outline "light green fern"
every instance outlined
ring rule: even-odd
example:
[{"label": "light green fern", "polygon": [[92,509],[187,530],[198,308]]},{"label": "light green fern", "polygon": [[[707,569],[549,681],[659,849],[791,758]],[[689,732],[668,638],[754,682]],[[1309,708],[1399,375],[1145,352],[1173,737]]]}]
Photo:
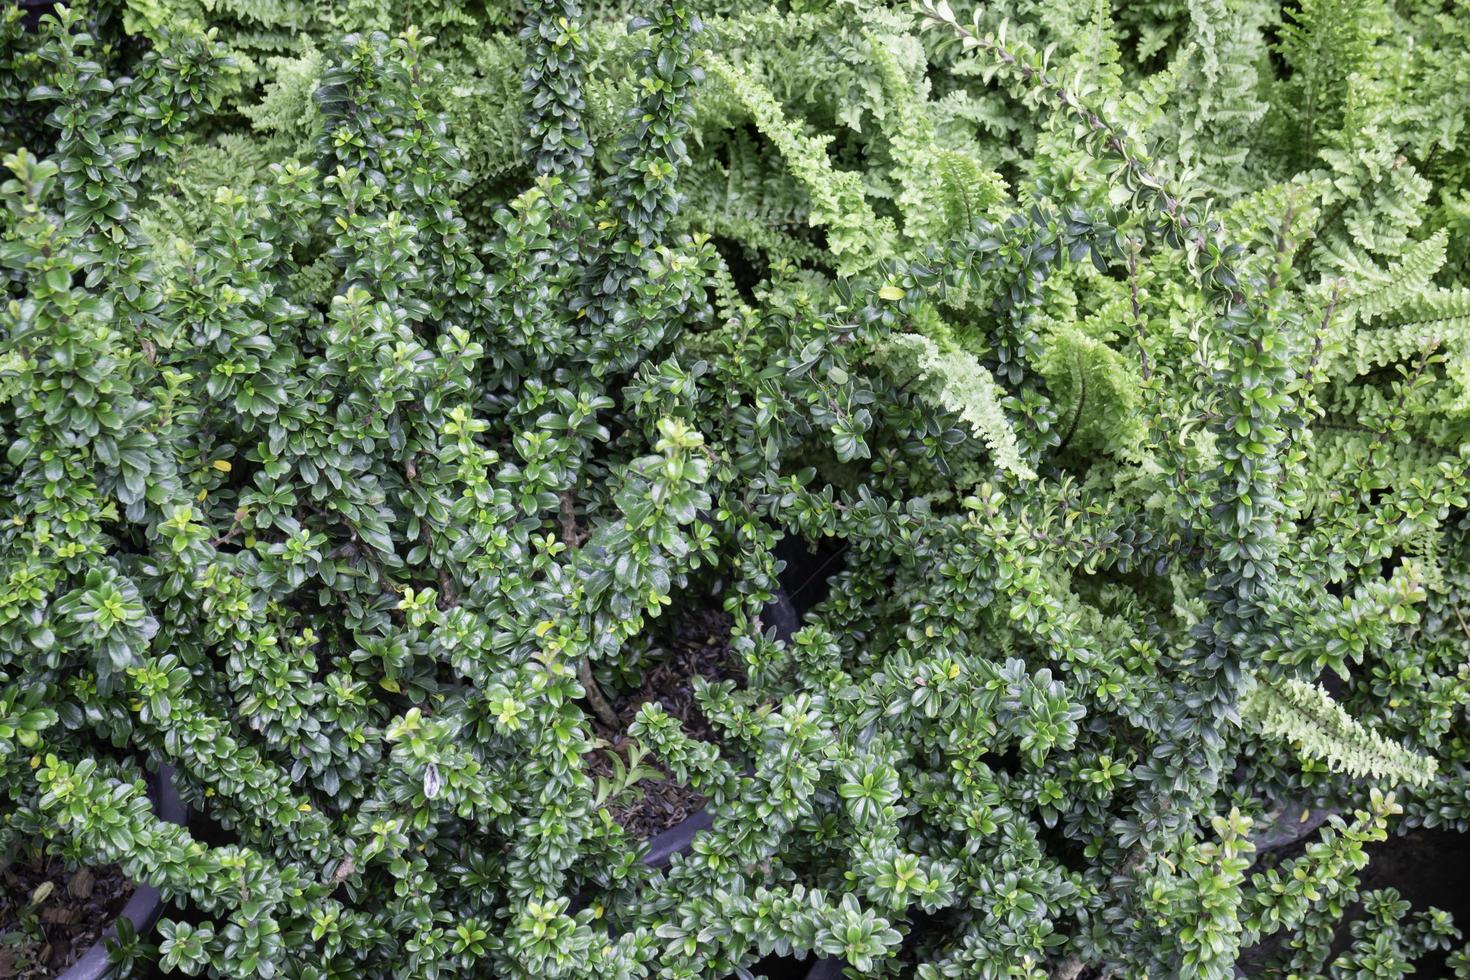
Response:
[{"label": "light green fern", "polygon": [[1136,363],[1120,354],[1100,338],[1090,335],[1087,324],[1063,323],[1049,331],[1037,368],[1060,403],[1061,448],[1071,447],[1086,453],[1123,452],[1136,448],[1142,440],[1144,427],[1138,413],[1142,386]]},{"label": "light green fern", "polygon": [[1368,273],[1368,281],[1361,284],[1351,301],[1350,310],[1365,319],[1392,312],[1417,297],[1444,263],[1446,254],[1447,232],[1441,229],[1428,238],[1414,245],[1405,252],[1401,260],[1388,270],[1374,270]]},{"label": "light green fern", "polygon": [[1271,680],[1258,676],[1254,687],[1241,703],[1242,716],[1256,725],[1263,734],[1288,742],[1303,755],[1324,761],[1333,768],[1355,776],[1387,779],[1423,786],[1432,781],[1438,769],[1437,760],[1414,752],[1389,740],[1352,717],[1319,685],[1293,679]]},{"label": "light green fern", "polygon": [[1001,404],[1004,392],[987,369],[971,353],[952,347],[942,348],[927,336],[910,333],[896,333],[885,340],[879,358],[895,373],[908,372],[907,383],[920,385],[916,390],[963,421],[986,443],[997,466],[1025,479],[1034,479],[1035,473],[1021,458],[1014,431]]},{"label": "light green fern", "polygon": [[891,219],[878,219],[865,199],[861,174],[835,169],[825,151],[831,136],[814,137],[805,134],[798,124],[789,119],[769,89],[756,78],[719,55],[711,53],[705,62],[711,76],[721,81],[765,137],[770,140],[810,199],[810,224],[827,228],[829,250],[839,259],[839,271],[846,275],[864,269],[889,251],[894,229]]},{"label": "light green fern", "polygon": [[911,39],[877,36],[865,32],[872,62],[877,69],[888,104],[881,126],[897,165],[895,169],[900,188],[897,201],[903,214],[903,232],[911,241],[922,244],[947,238],[967,230],[976,218],[1004,198],[1005,184],[998,174],[985,169],[967,150],[941,146],[930,109],[894,52],[895,47]]}]

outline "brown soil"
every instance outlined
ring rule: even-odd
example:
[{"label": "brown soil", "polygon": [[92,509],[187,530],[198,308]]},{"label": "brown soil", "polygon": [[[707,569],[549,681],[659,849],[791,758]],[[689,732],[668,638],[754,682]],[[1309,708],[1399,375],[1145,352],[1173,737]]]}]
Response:
[{"label": "brown soil", "polygon": [[[671,637],[665,646],[666,657],[646,671],[639,689],[611,700],[620,722],[619,733],[600,732],[613,746],[598,750],[588,756],[588,773],[596,779],[607,779],[614,772],[607,753],[616,751],[627,765],[629,741],[624,734],[643,703],[659,702],[669,716],[680,719],[684,732],[697,740],[715,741],[715,733],[694,701],[693,678],[698,675],[713,681],[731,679],[742,685],[745,673],[729,650],[730,617],[718,609],[696,609],[682,615],[674,624]],[[644,779],[605,807],[611,817],[633,837],[643,841],[687,818],[702,806],[705,798],[691,788],[679,784],[649,755],[640,764],[662,770],[666,779]]]},{"label": "brown soil", "polygon": [[[55,977],[81,957],[121,912],[135,887],[116,865],[68,871],[61,858],[47,857],[20,861],[0,871],[0,977],[27,980]],[[33,897],[49,883],[50,891],[37,903]]]}]

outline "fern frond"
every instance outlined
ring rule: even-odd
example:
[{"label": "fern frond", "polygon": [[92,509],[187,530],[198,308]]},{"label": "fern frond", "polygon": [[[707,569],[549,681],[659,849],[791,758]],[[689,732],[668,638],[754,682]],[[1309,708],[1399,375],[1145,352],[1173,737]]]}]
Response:
[{"label": "fern frond", "polygon": [[927,105],[910,80],[891,47],[901,39],[881,37],[865,32],[870,58],[877,69],[889,107],[880,123],[893,153],[900,190],[897,200],[903,215],[904,236],[919,244],[947,238],[967,230],[976,218],[1004,197],[1004,183],[998,174],[986,170],[966,151],[939,146],[935,124]]},{"label": "fern frond", "polygon": [[1356,720],[1319,685],[1294,679],[1272,680],[1257,676],[1254,689],[1241,701],[1242,715],[1255,723],[1263,734],[1291,743],[1302,755],[1323,760],[1335,769],[1359,777],[1381,778],[1423,786],[1433,780],[1438,768],[1437,760],[1414,752],[1389,740]]},{"label": "fern frond", "polygon": [[709,54],[705,63],[711,76],[721,81],[757,127],[774,145],[795,178],[810,196],[810,224],[827,227],[829,248],[839,261],[839,271],[846,275],[864,269],[889,251],[894,229],[892,220],[878,219],[864,197],[861,174],[834,168],[825,150],[832,137],[808,137],[797,123],[788,118],[770,90],[752,75],[717,54]]},{"label": "fern frond", "polygon": [[1470,325],[1470,287],[1427,289],[1420,292],[1394,311],[1394,319],[1404,324],[1434,322],[1445,324],[1448,329],[1455,329]]},{"label": "fern frond", "polygon": [[1360,376],[1376,368],[1409,360],[1426,349],[1443,353],[1446,374],[1455,382],[1455,389],[1433,407],[1437,411],[1459,413],[1470,401],[1470,288],[1436,289],[1420,287],[1404,299],[1397,283],[1389,283],[1377,295],[1389,295],[1392,310],[1371,328],[1359,328],[1345,341],[1344,350],[1351,371]]},{"label": "fern frond", "polygon": [[316,134],[319,125],[317,107],[312,96],[319,83],[325,61],[321,52],[314,47],[308,38],[301,54],[291,57],[272,57],[266,60],[273,77],[264,85],[264,94],[259,102],[242,106],[242,113],[249,119],[256,130],[281,134],[303,145]]},{"label": "fern frond", "polygon": [[1351,310],[1363,319],[1390,313],[1416,297],[1444,263],[1448,237],[1445,229],[1440,229],[1428,238],[1410,248],[1393,268],[1372,273],[1372,281],[1358,288],[1350,303]]},{"label": "fern frond", "polygon": [[1385,29],[1386,13],[1383,0],[1302,0],[1281,25],[1278,51],[1293,70],[1291,76],[1279,86],[1277,108],[1290,120],[1296,143],[1308,154],[1331,141],[1341,132],[1355,89],[1368,74],[1378,35]]},{"label": "fern frond", "polygon": [[[1139,447],[1144,433],[1138,411],[1142,386],[1136,363],[1112,348],[1105,340],[1090,334],[1097,326],[1089,320],[1086,324],[1062,323],[1049,330],[1037,368],[1058,400],[1063,448],[1070,446],[1088,456],[1127,452]],[[1102,320],[1110,313],[1121,318],[1120,303],[1104,306]]]},{"label": "fern frond", "polygon": [[922,394],[960,418],[985,442],[998,466],[1023,478],[1032,479],[1036,474],[1021,458],[1015,434],[1000,402],[1006,395],[988,370],[971,353],[955,348],[943,349],[926,336],[909,333],[897,333],[886,339],[880,352],[890,367],[915,373]]}]

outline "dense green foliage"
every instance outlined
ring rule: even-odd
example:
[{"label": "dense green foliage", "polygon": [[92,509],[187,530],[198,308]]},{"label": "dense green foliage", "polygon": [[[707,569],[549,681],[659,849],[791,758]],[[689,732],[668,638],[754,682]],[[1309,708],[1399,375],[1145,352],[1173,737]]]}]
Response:
[{"label": "dense green foliage", "polygon": [[[1171,0],[980,3],[850,0],[330,4],[304,0],[84,0],[27,30],[17,9],[0,12],[0,485],[0,855],[42,847],[84,863],[116,862],[172,903],[154,937],[125,937],[114,958],[208,977],[742,977],[766,953],[840,956],[852,977],[1229,977],[1247,949],[1260,976],[1397,978],[1462,938],[1449,916],[1358,885],[1370,843],[1418,826],[1470,829],[1470,287],[1470,7],[1461,0]],[[603,692],[628,692],[658,661],[671,607],[723,606],[746,682],[695,680],[716,743],[695,738],[654,701],[623,734],[707,800],[714,824],[664,871],[645,867],[591,769]],[[764,622],[788,538],[841,555],[789,641]],[[1306,805],[1339,811],[1298,853],[1280,861],[1257,854],[1252,826]],[[166,763],[213,838],[158,821],[143,795],[142,773]]]}]

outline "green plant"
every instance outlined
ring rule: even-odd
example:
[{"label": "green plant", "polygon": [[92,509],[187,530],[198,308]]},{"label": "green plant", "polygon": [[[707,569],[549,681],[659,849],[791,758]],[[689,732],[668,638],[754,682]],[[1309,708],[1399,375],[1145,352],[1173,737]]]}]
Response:
[{"label": "green plant", "polygon": [[598,745],[606,750],[612,774],[606,780],[599,780],[593,803],[597,806],[616,800],[633,788],[635,784],[644,779],[660,779],[663,774],[656,768],[641,763],[649,755],[648,750],[635,740],[628,748],[628,761],[624,763],[622,756],[605,743]]},{"label": "green plant", "polygon": [[[1266,975],[1398,976],[1459,938],[1445,915],[1359,888],[1369,846],[1417,825],[1470,829],[1466,387],[1464,6],[1180,1],[984,5],[797,2],[532,3],[515,19],[499,9],[95,0],[24,31],[13,9],[0,16],[1,225],[0,481],[0,843],[118,865],[173,904],[154,938],[122,942],[118,960],[222,977],[727,977],[771,954],[838,955],[854,977],[1229,976],[1248,949],[1279,936]],[[714,739],[696,738],[654,700],[621,732],[609,700],[651,665],[671,607],[721,605],[744,680],[689,680]],[[713,825],[660,872],[608,807],[664,771],[704,798]],[[838,554],[798,632],[781,640],[762,618],[784,572],[776,546],[802,540]],[[1255,853],[1256,819],[1305,804],[1342,811],[1289,861]],[[139,769],[166,761],[221,844],[152,816]],[[611,734],[634,740],[603,780],[591,768]]]}]

